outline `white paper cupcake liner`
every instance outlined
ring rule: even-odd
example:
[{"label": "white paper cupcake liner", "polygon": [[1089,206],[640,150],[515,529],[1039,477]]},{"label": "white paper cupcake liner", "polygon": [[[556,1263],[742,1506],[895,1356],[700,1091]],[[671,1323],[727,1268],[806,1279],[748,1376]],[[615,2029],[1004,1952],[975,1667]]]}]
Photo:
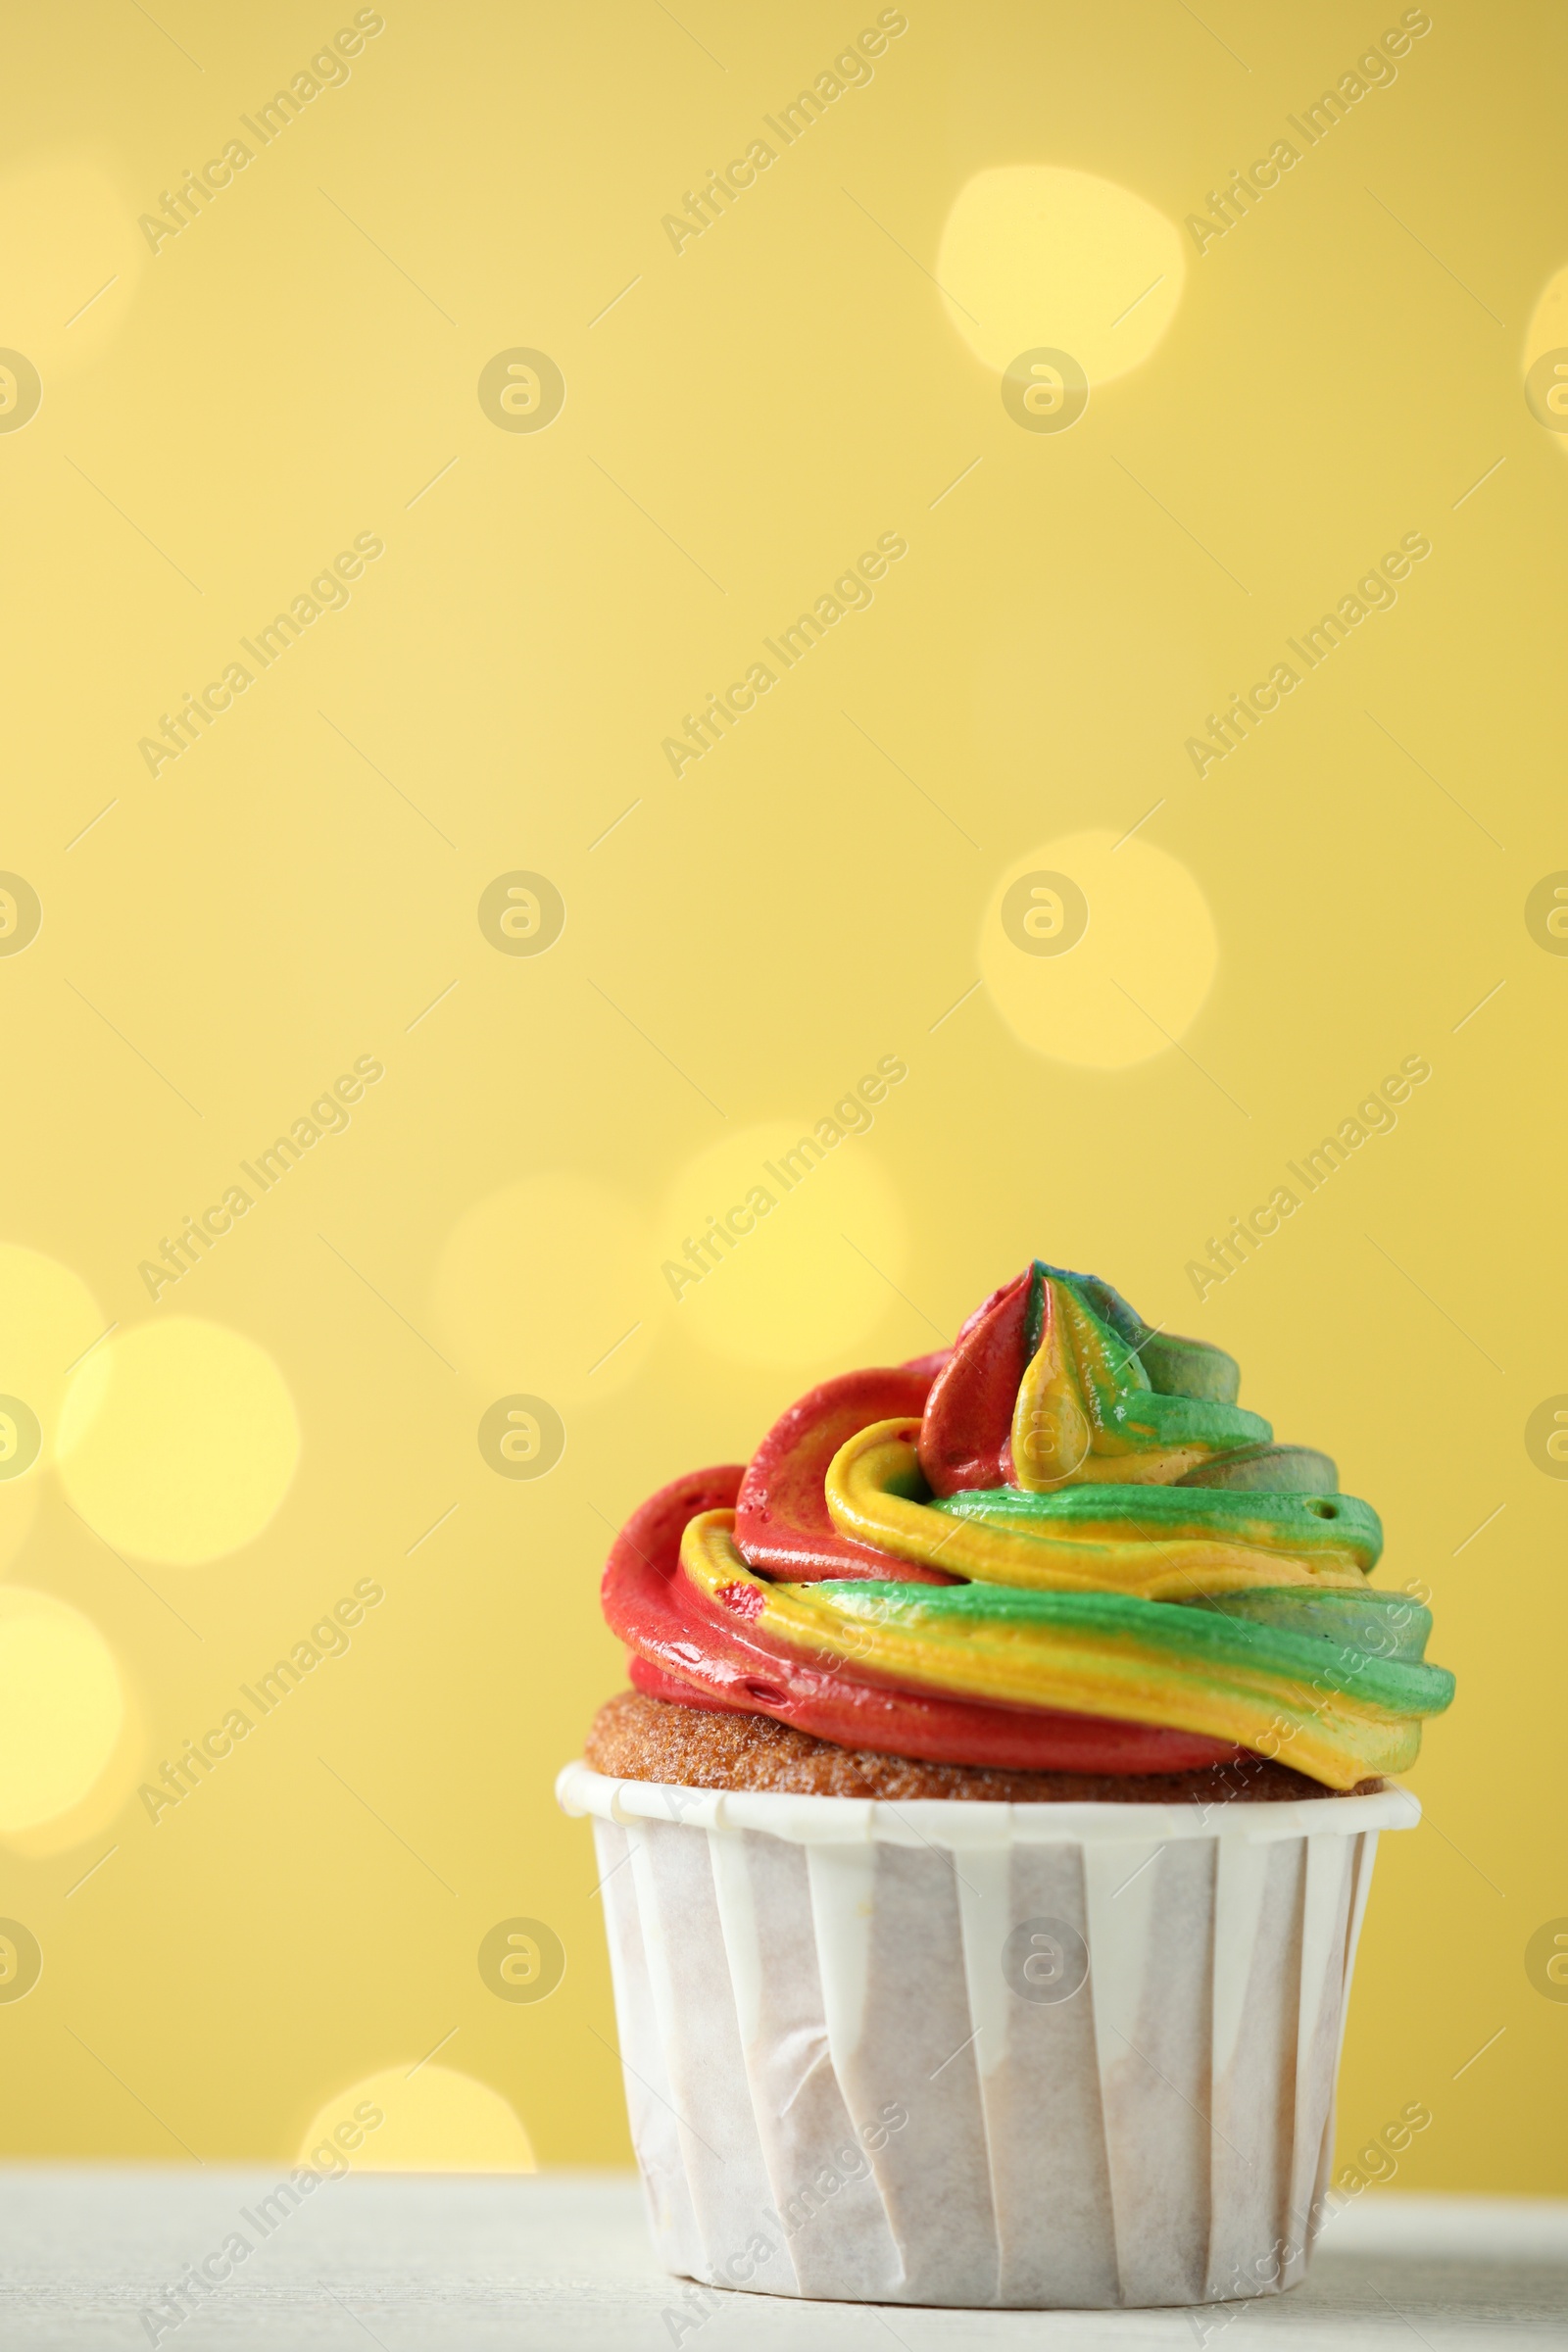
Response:
[{"label": "white paper cupcake liner", "polygon": [[671,2271],[717,2287],[844,2300],[1041,2308],[1193,2305],[1279,2291],[1303,2276],[1331,2162],[1335,2080],[1354,1953],[1379,1830],[1413,1826],[1420,1809],[1405,1790],[1298,1801],[1161,1805],[890,1802],[684,1788],[606,1779],[578,1762],[562,1772],[556,1793],[567,1813],[594,1815],[629,2111],[658,2253]]}]

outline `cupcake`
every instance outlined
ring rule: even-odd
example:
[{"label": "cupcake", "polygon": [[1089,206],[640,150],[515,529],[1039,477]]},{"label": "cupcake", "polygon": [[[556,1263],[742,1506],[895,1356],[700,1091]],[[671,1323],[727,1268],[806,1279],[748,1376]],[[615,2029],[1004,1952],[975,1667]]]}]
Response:
[{"label": "cupcake", "polygon": [[1430,1613],[1407,1593],[1370,1586],[1383,1536],[1371,1506],[1340,1492],[1335,1464],[1238,1404],[1239,1367],[1221,1349],[1150,1327],[1106,1282],[1036,1262],[983,1302],[946,1352],[829,1380],[788,1409],[749,1462],[677,1478],[629,1519],[605,1569],[603,1610],[628,1649],[631,1690],[605,1705],[557,1794],[595,1821],[631,2125],[660,2256],[694,2285],[667,2315],[678,2339],[711,2286],[858,2301],[1049,2308],[1207,2304],[1277,2291],[1301,2278],[1325,2203],[1344,2009],[1379,1830],[1412,1826],[1416,1801],[1387,1779],[1414,1760],[1423,1719],[1450,1703],[1452,1676],[1423,1661]]}]

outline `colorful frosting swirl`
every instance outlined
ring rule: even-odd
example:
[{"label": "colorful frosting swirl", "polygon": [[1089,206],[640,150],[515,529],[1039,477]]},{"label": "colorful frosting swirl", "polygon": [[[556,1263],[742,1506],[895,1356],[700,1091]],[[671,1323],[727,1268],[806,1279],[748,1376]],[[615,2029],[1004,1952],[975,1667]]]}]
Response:
[{"label": "colorful frosting swirl", "polygon": [[1220,1348],[1152,1329],[1106,1283],[1036,1261],[969,1317],[950,1352],[825,1382],[782,1416],[750,1462],[678,1479],[646,1503],[621,1532],[604,1576],[604,1612],[632,1653],[632,1681],[647,1693],[696,1706],[765,1713],[837,1742],[949,1762],[1106,1773],[1178,1771],[1250,1753],[1274,1757],[1338,1789],[1409,1765],[1418,1750],[1421,1720],[1451,1702],[1452,1675],[1422,1660],[1431,1614],[1408,1595],[1368,1586],[1383,1545],[1377,1513],[1340,1491],[1334,1462],[1309,1448],[1275,1445],[1269,1423],[1236,1404],[1240,1370]]}]

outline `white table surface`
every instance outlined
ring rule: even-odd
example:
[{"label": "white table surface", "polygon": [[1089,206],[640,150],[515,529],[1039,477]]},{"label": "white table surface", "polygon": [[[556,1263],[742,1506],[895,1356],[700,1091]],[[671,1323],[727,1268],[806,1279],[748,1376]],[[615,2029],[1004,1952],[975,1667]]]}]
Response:
[{"label": "white table surface", "polygon": [[[1568,2204],[1368,2194],[1330,2224],[1305,2285],[1284,2297],[1203,2311],[1033,2314],[806,2303],[735,2293],[689,2328],[680,2283],[657,2271],[647,2247],[640,2191],[632,2176],[557,2174],[531,2178],[362,2176],[324,2183],[197,2311],[157,2339],[183,2352],[259,2347],[268,2352],[324,2352],[378,2344],[387,2352],[466,2352],[495,2346],[545,2352],[654,2352],[676,2343],[711,2352],[766,2347],[859,2348],[1115,2347],[1117,2352],[1202,2344],[1249,2352],[1265,2340],[1299,2351],[1425,2346],[1446,2352],[1568,2346]],[[0,2343],[9,2352],[103,2352],[152,2341],[139,2316],[192,2263],[211,2253],[283,2175],[276,2170],[0,2166]]]}]

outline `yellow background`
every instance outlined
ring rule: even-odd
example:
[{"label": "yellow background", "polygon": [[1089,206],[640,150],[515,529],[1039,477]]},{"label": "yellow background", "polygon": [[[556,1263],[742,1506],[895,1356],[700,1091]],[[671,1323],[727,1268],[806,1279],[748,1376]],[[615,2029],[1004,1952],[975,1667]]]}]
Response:
[{"label": "yellow background", "polygon": [[[1222,1342],[1282,1437],[1324,1446],[1386,1518],[1388,1580],[1425,1579],[1460,1697],[1412,1775],[1429,1826],[1384,1842],[1347,2048],[1342,2153],[1419,2100],[1435,2119],[1399,2164],[1398,2186],[1560,2191],[1563,2007],[1526,1975],[1530,1936],[1568,1909],[1559,1835],[1565,1488],[1526,1452],[1526,1420],[1568,1384],[1561,1316],[1560,1012],[1568,966],[1526,930],[1528,893],[1568,861],[1560,800],[1567,450],[1522,397],[1531,317],[1567,256],[1561,31],[1546,7],[1434,6],[1432,31],[1238,224],[1200,255],[1181,223],[1399,17],[1338,3],[1309,13],[910,4],[907,30],[714,224],[676,253],[661,220],[825,68],[876,10],[399,5],[352,65],[185,229],[151,252],[137,223],[354,14],[97,3],[12,25],[0,191],[0,339],[39,368],[43,406],[0,446],[7,528],[4,865],[38,892],[42,930],[0,967],[6,1083],[0,1391],[43,1396],[40,1461],[0,1491],[7,1586],[55,1597],[1,1616],[1,1911],[38,1938],[43,1977],[0,2016],[4,2145],[23,2153],[292,2158],[322,2110],[389,2082],[387,2162],[627,2160],[590,1839],[554,1810],[550,1781],[622,1670],[595,1604],[609,1530],[676,1471],[740,1455],[812,1380],[931,1348],[1033,1251],[1112,1278],[1150,1318]],[[1069,431],[1021,430],[933,273],[960,190],[1014,164],[1110,182],[1105,198],[985,229],[995,342],[1129,341]],[[909,1071],[798,1203],[676,1304],[659,1268],[779,1138],[806,1130],[886,1054]],[[1248,1266],[1198,1303],[1186,1265],[1409,1054],[1433,1077]],[[1247,743],[1198,779],[1185,741],[1410,531],[1433,553]],[[886,531],[909,552],[720,745],[674,777],[661,744]],[[362,1055],[385,1065],[353,1113],[156,1303],[137,1268]],[[366,1577],[386,1598],[189,1797],[152,1822],[134,1792]],[[149,775],[139,742],[363,532],[386,552],[192,748]],[[1039,960],[1018,1032],[998,1010],[996,895],[1071,842],[1096,866],[1082,964]],[[513,1392],[556,1405],[567,1447],[546,1478],[501,1478],[478,1449],[480,1414]],[[475,1959],[490,1929],[524,1916],[561,1936],[567,1973],[546,2002],[493,1998]],[[476,396],[485,364],[520,346],[558,363],[567,398],[546,431],[500,431]],[[476,915],[486,886],[515,869],[548,875],[567,911],[548,954],[499,954]],[[1186,273],[1128,316],[1150,251]],[[1119,189],[1134,228],[1095,241]]]}]

